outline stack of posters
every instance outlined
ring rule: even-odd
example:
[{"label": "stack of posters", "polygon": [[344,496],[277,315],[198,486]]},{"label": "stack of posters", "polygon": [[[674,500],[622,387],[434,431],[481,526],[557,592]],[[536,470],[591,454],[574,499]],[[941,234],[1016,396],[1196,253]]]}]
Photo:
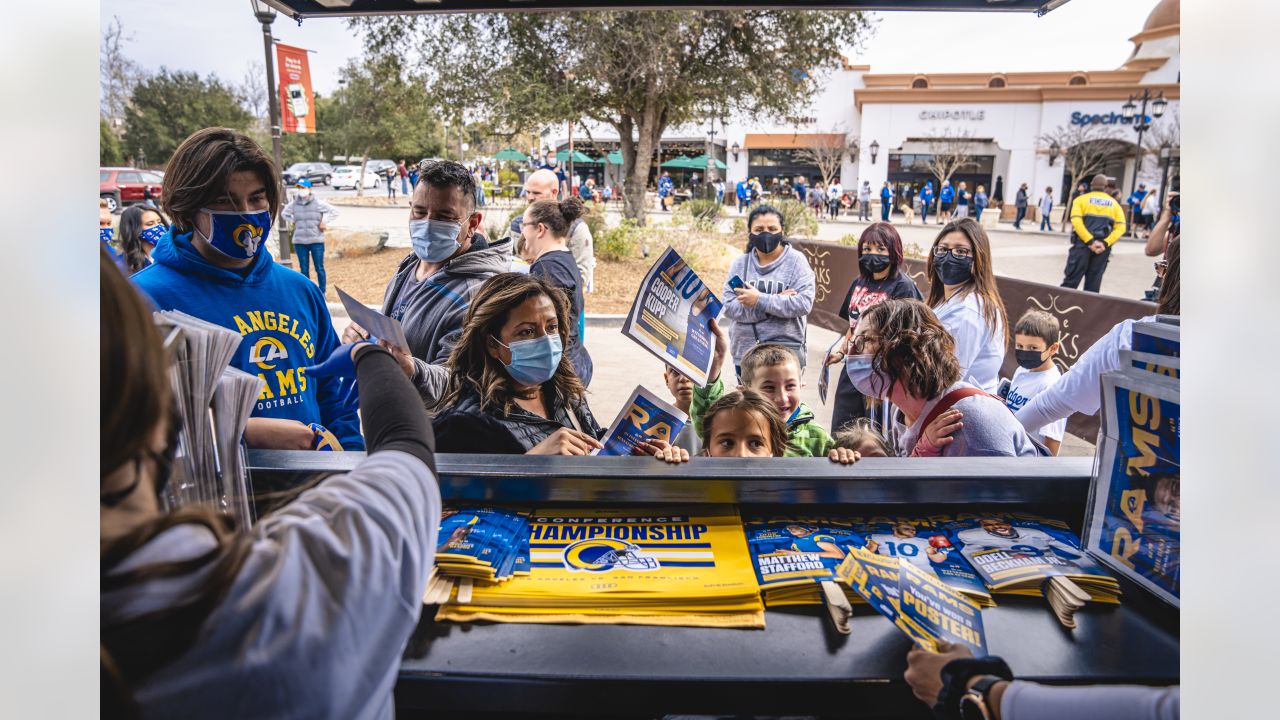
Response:
[{"label": "stack of posters", "polygon": [[522,555],[527,558],[529,530],[528,516],[518,511],[494,507],[445,508],[437,538],[436,563],[441,575],[496,581],[506,581],[515,574],[517,562]]},{"label": "stack of posters", "polygon": [[915,517],[873,518],[871,522],[860,524],[857,529],[866,537],[865,549],[876,554],[898,558],[942,582],[980,606],[995,605],[990,593],[974,569],[950,541],[946,533],[929,518]]},{"label": "stack of posters", "polygon": [[698,507],[590,509],[545,507],[530,512],[529,572],[500,583],[483,582],[456,589],[438,611],[437,620],[543,623],[596,623],[758,628],[764,627],[763,606],[744,539],[742,521],[732,506],[707,505]]},{"label": "stack of posters", "polygon": [[841,583],[856,591],[871,607],[884,616],[926,651],[938,653],[940,641],[964,645],[978,658],[988,654],[980,607],[932,574],[903,559],[873,553],[863,549],[853,548],[836,571]]},{"label": "stack of posters", "polygon": [[1137,322],[1133,329],[1133,350],[1121,352],[1122,370],[1102,376],[1103,398],[1100,439],[1085,526],[1085,547],[1097,560],[1177,608],[1180,595],[1180,389],[1179,326],[1170,322]]},{"label": "stack of posters", "polygon": [[674,249],[668,248],[657,260],[644,277],[623,327],[622,332],[699,386],[706,385],[715,342],[709,323],[719,315],[722,303]]}]

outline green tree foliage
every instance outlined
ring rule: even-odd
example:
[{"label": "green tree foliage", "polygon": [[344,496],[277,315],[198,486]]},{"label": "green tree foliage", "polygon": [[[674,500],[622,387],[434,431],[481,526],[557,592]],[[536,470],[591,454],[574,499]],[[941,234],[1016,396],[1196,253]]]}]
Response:
[{"label": "green tree foliage", "polygon": [[134,90],[131,102],[125,111],[125,154],[143,152],[151,165],[163,165],[180,143],[193,132],[208,127],[226,127],[243,131],[250,125],[251,117],[241,106],[234,92],[214,76],[204,80],[195,72],[171,71],[162,68],[159,73],[138,83]]},{"label": "green tree foliage", "polygon": [[109,166],[120,165],[124,160],[119,141],[115,134],[109,126],[105,118],[100,117],[100,166]]},{"label": "green tree foliage", "polygon": [[[863,13],[761,10],[737,11],[660,11],[422,15],[354,19],[352,24],[364,30],[369,54],[386,54],[424,71],[438,105],[470,120],[487,120],[511,134],[582,117],[613,128],[619,136],[623,160],[625,215],[643,225],[648,176],[658,142],[666,128],[731,115],[780,118],[804,108],[829,71],[841,65],[840,48],[859,45],[871,28]],[[499,48],[498,52],[477,52],[475,48]]]}]

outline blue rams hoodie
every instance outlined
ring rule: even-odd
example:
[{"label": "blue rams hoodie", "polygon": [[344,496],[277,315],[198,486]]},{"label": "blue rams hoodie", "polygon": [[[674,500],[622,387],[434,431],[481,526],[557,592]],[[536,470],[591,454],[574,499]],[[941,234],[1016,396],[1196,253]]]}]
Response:
[{"label": "blue rams hoodie", "polygon": [[230,365],[259,377],[266,383],[252,412],[252,416],[320,423],[333,432],[346,450],[365,450],[355,405],[341,406],[336,378],[313,383],[299,369],[322,362],[339,344],[326,303],[318,288],[301,274],[276,264],[264,247],[245,272],[220,268],[206,261],[191,244],[191,233],[175,234],[173,229],[158,243],[153,253],[153,264],[132,276],[133,282],[162,310],[177,310],[241,333],[242,340]]}]

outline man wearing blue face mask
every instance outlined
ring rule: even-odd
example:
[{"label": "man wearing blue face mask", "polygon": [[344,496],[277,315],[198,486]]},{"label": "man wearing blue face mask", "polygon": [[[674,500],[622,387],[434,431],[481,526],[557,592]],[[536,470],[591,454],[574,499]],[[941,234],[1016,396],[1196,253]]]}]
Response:
[{"label": "man wearing blue face mask", "polygon": [[339,344],[322,292],[298,273],[275,263],[265,247],[281,202],[281,179],[267,155],[249,137],[229,129],[209,128],[193,134],[178,147],[165,171],[173,192],[166,192],[162,201],[173,226],[154,249],[152,264],[131,278],[159,310],[177,310],[240,333],[242,338],[231,365],[260,378],[264,384],[244,435],[250,447],[305,450],[315,448],[318,432],[309,426],[316,423],[331,432],[345,450],[364,450],[356,408],[339,378],[313,379],[303,369],[328,356]]},{"label": "man wearing blue face mask", "polygon": [[[417,388],[428,408],[434,408],[443,393],[446,375],[437,370],[449,357],[476,289],[491,276],[511,270],[512,244],[508,237],[490,244],[479,232],[483,217],[476,209],[475,177],[461,164],[449,161],[434,161],[421,165],[418,184],[413,188],[409,224],[412,251],[400,264],[385,292],[382,313],[400,321],[410,348],[392,348],[393,355]],[[353,342],[367,337],[367,331],[352,322],[343,333],[344,342]]]}]

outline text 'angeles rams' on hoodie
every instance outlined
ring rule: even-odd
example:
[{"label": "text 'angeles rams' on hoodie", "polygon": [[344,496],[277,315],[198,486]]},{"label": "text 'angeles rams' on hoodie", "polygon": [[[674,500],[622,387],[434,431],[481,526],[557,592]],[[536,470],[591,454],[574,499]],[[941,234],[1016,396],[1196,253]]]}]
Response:
[{"label": "text 'angeles rams' on hoodie", "polygon": [[261,378],[266,383],[251,414],[255,417],[277,418],[320,423],[333,432],[347,451],[365,449],[355,405],[341,406],[336,378],[313,382],[300,369],[323,361],[339,344],[326,303],[318,288],[302,275],[275,263],[265,247],[245,270],[222,269],[206,261],[191,244],[192,233],[175,234],[173,228],[155,247],[152,264],[131,278],[160,310],[176,310],[241,333],[242,339],[230,365]]}]

